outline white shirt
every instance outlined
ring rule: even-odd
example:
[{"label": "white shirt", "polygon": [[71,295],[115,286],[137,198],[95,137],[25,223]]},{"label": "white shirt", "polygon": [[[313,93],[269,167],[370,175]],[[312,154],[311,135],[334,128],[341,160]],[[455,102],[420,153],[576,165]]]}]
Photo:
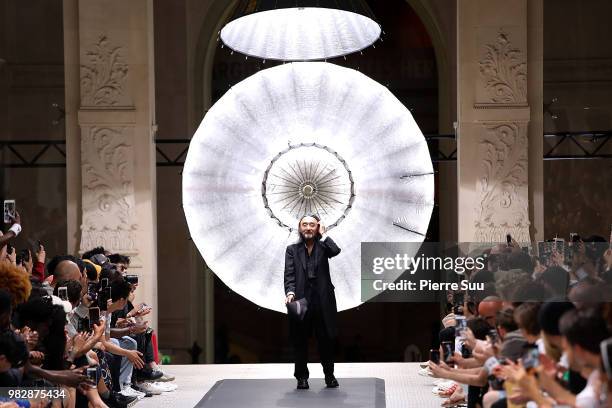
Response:
[{"label": "white shirt", "polygon": [[599,379],[600,374],[599,370],[594,370],[589,376],[587,380],[587,384],[585,388],[576,396],[576,408],[593,408],[599,406],[599,396],[595,387]]}]

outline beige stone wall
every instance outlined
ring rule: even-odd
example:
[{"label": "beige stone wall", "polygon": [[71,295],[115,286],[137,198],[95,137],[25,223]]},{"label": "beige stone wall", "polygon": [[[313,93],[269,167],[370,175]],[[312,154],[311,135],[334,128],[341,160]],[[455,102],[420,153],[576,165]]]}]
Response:
[{"label": "beige stone wall", "polygon": [[[534,111],[541,110],[541,86],[538,80],[542,57],[538,43],[538,32],[529,30],[541,17],[541,11],[534,6],[538,1],[490,1],[458,0],[458,135],[458,210],[459,240],[466,242],[504,242],[506,233],[510,233],[518,242],[529,242],[541,231],[533,230],[533,217],[530,218],[530,207],[534,207],[533,195],[538,192],[541,177],[537,163],[538,159],[529,154],[541,142],[541,121]],[[530,158],[535,161],[535,166],[530,167]],[[528,188],[529,181],[533,183],[532,188]],[[541,206],[537,200],[535,206]]]}]

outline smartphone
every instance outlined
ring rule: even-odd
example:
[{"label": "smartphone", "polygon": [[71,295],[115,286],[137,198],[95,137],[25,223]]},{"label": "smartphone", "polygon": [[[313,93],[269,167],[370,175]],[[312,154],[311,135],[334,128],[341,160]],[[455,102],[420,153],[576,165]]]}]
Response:
[{"label": "smartphone", "polygon": [[138,275],[126,275],[125,278],[126,281],[130,284],[135,285],[133,284],[138,284]]},{"label": "smartphone", "polygon": [[58,290],[58,296],[61,300],[68,301],[68,298],[67,287],[59,287]]},{"label": "smartphone", "polygon": [[100,286],[101,288],[105,288],[109,286],[109,279],[107,278],[102,278],[100,281]]},{"label": "smartphone", "polygon": [[89,386],[93,387],[91,388],[96,388],[97,386],[98,381],[97,374],[97,368],[95,367],[87,367],[85,373],[89,380],[90,379],[93,384]]},{"label": "smartphone", "polygon": [[89,329],[93,331],[93,326],[99,324],[100,322],[100,308],[98,307],[90,307],[89,310]]},{"label": "smartphone", "polygon": [[98,300],[98,304],[100,308],[103,312],[107,310],[107,303],[110,298],[111,300],[111,288],[112,287],[108,286],[101,289],[100,290]]},{"label": "smartphone", "polygon": [[526,371],[530,373],[534,372],[539,365],[539,351],[537,345],[530,345],[526,347],[526,350],[521,360]]},{"label": "smartphone", "polygon": [[459,315],[463,315],[464,313],[463,308],[465,300],[465,293],[463,292],[455,292],[453,295],[453,313]]},{"label": "smartphone", "polygon": [[506,241],[508,246],[510,246],[512,242],[512,239],[511,234],[506,234]]},{"label": "smartphone", "polygon": [[[555,240],[544,241],[540,241],[537,243],[538,247],[538,256],[542,265],[547,266],[547,267],[551,265],[550,259],[554,250],[563,254],[565,241],[555,238]],[[567,256],[567,253],[564,254]]]},{"label": "smartphone", "polygon": [[85,317],[78,320],[77,327],[77,331],[80,332],[86,332],[90,331],[89,317]]},{"label": "smartphone", "polygon": [[600,343],[600,347],[602,360],[604,368],[608,378],[612,378],[612,338],[608,338]]},{"label": "smartphone", "polygon": [[430,353],[429,360],[433,362],[435,364],[439,365],[440,361],[440,351],[437,349],[430,349]]},{"label": "smartphone", "polygon": [[453,360],[454,346],[454,342],[450,341],[444,341],[446,342],[442,342],[442,346],[443,352],[444,362],[448,364],[452,364]]},{"label": "smartphone", "polygon": [[4,222],[5,224],[12,223],[15,216],[15,209],[16,207],[15,200],[4,200]]},{"label": "smartphone", "polygon": [[491,346],[494,346],[498,341],[498,334],[497,329],[490,329],[488,335]]},{"label": "smartphone", "polygon": [[92,301],[96,301],[98,297],[98,285],[94,282],[89,282],[88,285],[88,291],[87,293],[90,298]]}]

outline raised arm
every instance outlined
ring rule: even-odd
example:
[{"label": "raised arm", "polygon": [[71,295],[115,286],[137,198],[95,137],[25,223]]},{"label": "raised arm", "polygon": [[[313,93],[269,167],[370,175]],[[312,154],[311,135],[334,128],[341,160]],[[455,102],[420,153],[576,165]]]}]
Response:
[{"label": "raised arm", "polygon": [[341,250],[331,238],[327,234],[323,234],[321,239],[321,243],[325,249],[326,256],[329,258],[332,258],[338,255],[341,251]]}]

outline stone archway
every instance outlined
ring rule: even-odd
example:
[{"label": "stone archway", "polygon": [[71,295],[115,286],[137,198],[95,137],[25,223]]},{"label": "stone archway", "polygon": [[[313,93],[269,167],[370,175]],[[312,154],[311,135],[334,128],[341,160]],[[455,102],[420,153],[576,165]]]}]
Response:
[{"label": "stone archway", "polygon": [[[213,86],[213,74],[215,67],[215,55],[220,51],[217,40],[217,34],[224,22],[230,16],[232,5],[222,5],[220,1],[214,1],[201,20],[201,27],[196,44],[197,48],[193,53],[194,85],[190,91],[195,93],[191,107],[192,112],[191,125],[194,131],[206,111],[211,106],[215,99],[215,92],[220,93],[234,83],[228,82],[222,90],[220,86]],[[453,77],[449,70],[453,69],[453,61],[452,47],[448,47],[448,38],[450,34],[441,28],[442,24],[428,5],[424,5],[422,0],[406,0],[406,6],[412,8],[413,15],[420,19],[426,29],[421,31],[429,35],[435,51],[433,58],[437,59],[437,89],[433,89],[434,97],[437,92],[437,104],[433,102],[438,115],[434,121],[434,126],[430,133],[435,132],[436,127],[440,133],[451,132],[454,118]],[[214,294],[218,301],[223,299],[227,302],[240,302],[239,296],[223,291],[219,291]],[[278,324],[279,316],[262,313],[258,313],[259,318],[267,325],[274,326]],[[445,217],[442,225],[450,225],[456,222],[456,216],[452,204],[457,201],[455,196],[445,199],[445,204],[450,202],[451,209],[447,211],[452,217],[452,221],[447,221]],[[282,348],[284,345],[277,345],[272,338],[262,341],[249,337],[250,342],[254,344],[263,344],[270,343],[271,347]],[[246,63],[244,57],[240,57],[246,70],[259,63],[250,57]],[[456,187],[456,180],[452,173],[448,178],[451,184]],[[445,196],[453,196],[453,189],[444,189]],[[259,351],[264,357],[268,351],[263,345]],[[267,62],[261,69],[271,67],[273,63]],[[380,313],[379,308],[366,313]],[[244,338],[245,334],[233,333],[240,338]],[[428,327],[423,327],[423,331],[429,331]],[[392,310],[391,314],[395,314],[398,310]],[[454,6],[451,13],[454,19]],[[455,30],[454,26],[448,30]],[[446,235],[443,239],[450,239]],[[237,55],[235,59],[239,60]]]}]

